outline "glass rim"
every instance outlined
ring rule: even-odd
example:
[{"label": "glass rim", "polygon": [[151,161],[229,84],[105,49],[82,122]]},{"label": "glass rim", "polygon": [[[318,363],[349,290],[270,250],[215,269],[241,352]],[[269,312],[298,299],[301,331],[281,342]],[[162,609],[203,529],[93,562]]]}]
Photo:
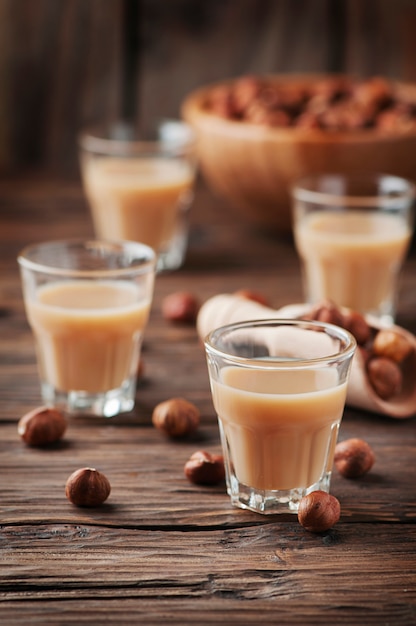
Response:
[{"label": "glass rim", "polygon": [[[297,369],[314,368],[319,365],[342,362],[353,356],[357,346],[356,339],[350,332],[343,328],[330,323],[313,320],[286,318],[269,318],[265,319],[257,319],[231,323],[219,327],[210,331],[203,340],[206,351],[240,366],[261,369],[273,370],[286,369]],[[214,342],[222,335],[245,328],[262,327],[277,326],[293,326],[308,327],[317,331],[326,331],[331,338],[340,340],[344,343],[344,347],[336,352],[324,356],[308,358],[263,357],[249,357],[234,355],[216,346]]]},{"label": "glass rim", "polygon": [[[411,181],[400,176],[378,172],[360,173],[347,175],[335,172],[331,173],[325,172],[304,176],[293,183],[291,190],[292,195],[294,199],[315,204],[331,204],[337,206],[342,206],[346,205],[351,206],[376,207],[389,207],[394,208],[398,201],[414,201],[416,197],[416,185]],[[394,195],[382,194],[364,194],[338,193],[322,191],[309,188],[312,184],[324,179],[329,180],[341,180],[355,182],[376,182],[384,179],[390,180],[398,185]]]},{"label": "glass rim", "polygon": [[[48,274],[53,276],[69,278],[116,278],[133,274],[139,275],[154,272],[156,265],[156,253],[152,248],[144,243],[126,240],[111,240],[87,238],[71,238],[69,239],[60,239],[29,244],[20,251],[17,258],[18,263],[21,268],[34,272]],[[30,254],[36,251],[58,250],[70,247],[88,252],[106,249],[121,252],[126,251],[138,255],[130,266],[113,268],[83,269],[52,265],[44,261],[37,261],[30,258]]]},{"label": "glass rim", "polygon": [[181,154],[186,153],[194,149],[196,142],[196,138],[193,130],[187,123],[179,120],[166,120],[161,122],[160,128],[165,124],[165,129],[170,124],[183,130],[179,134],[174,132],[169,135],[169,131],[157,137],[149,139],[143,138],[138,138],[134,133],[129,137],[127,127],[121,130],[121,134],[126,133],[124,137],[110,137],[109,133],[111,129],[111,125],[105,126],[94,126],[81,129],[78,134],[78,145],[83,151],[102,155],[117,156],[143,154],[151,155],[172,154]]}]

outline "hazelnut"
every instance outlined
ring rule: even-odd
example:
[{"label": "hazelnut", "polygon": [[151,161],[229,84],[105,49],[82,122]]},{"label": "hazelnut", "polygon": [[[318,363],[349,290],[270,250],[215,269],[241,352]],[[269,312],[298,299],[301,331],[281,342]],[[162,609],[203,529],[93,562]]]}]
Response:
[{"label": "hazelnut", "polygon": [[51,444],[59,440],[65,432],[67,427],[67,421],[63,413],[56,409],[44,406],[35,409],[22,416],[18,423],[18,433],[25,443],[30,446],[41,446]]},{"label": "hazelnut", "polygon": [[246,108],[245,115],[247,121],[254,124],[271,126],[282,127],[286,127],[290,126],[290,117],[287,112],[282,109],[275,108],[271,108],[261,101],[253,101],[250,106]]},{"label": "hazelnut", "polygon": [[74,504],[78,506],[92,507],[101,505],[109,496],[111,489],[110,483],[104,474],[93,468],[81,468],[72,473],[66,481],[65,493],[67,498]]},{"label": "hazelnut", "polygon": [[311,312],[310,315],[311,319],[319,321],[326,323],[330,323],[339,326],[344,327],[344,317],[342,313],[336,305],[329,301],[328,301],[316,306]]},{"label": "hazelnut", "polygon": [[154,408],[152,415],[152,422],[155,427],[162,432],[172,438],[177,438],[187,436],[196,430],[199,424],[200,418],[200,413],[197,407],[192,403],[183,398],[178,397],[167,400],[160,403]]},{"label": "hazelnut", "polygon": [[323,491],[318,490],[310,493],[302,498],[299,504],[298,513],[298,519],[301,525],[307,530],[311,532],[322,532],[329,529],[339,521],[341,510],[339,500],[332,495]]},{"label": "hazelnut", "polygon": [[300,128],[306,128],[317,129],[321,127],[319,116],[318,114],[312,111],[306,111],[300,115],[296,120],[295,125]]},{"label": "hazelnut", "polygon": [[341,102],[331,104],[333,105],[321,114],[321,121],[324,126],[331,130],[350,130],[362,128],[368,126],[371,115],[363,106],[356,102],[340,101]]},{"label": "hazelnut", "polygon": [[416,127],[414,118],[412,115],[411,111],[402,110],[401,106],[385,110],[378,114],[376,121],[376,127],[388,132],[414,132]]},{"label": "hazelnut", "polygon": [[358,82],[354,87],[353,94],[356,101],[366,105],[371,105],[375,108],[386,106],[391,103],[392,95],[392,88],[388,81],[381,77],[375,76]]},{"label": "hazelnut", "polygon": [[375,460],[375,456],[373,451],[367,442],[358,438],[351,438],[337,444],[335,448],[334,463],[337,469],[341,475],[347,478],[357,478],[367,473],[372,467]]},{"label": "hazelnut", "polygon": [[376,355],[390,358],[397,363],[401,362],[409,356],[413,349],[413,347],[406,337],[393,330],[383,329],[378,332],[374,339],[373,346],[373,351]]},{"label": "hazelnut", "polygon": [[225,473],[224,460],[222,455],[216,455],[202,450],[194,453],[186,463],[184,467],[185,476],[193,483],[201,485],[215,485],[221,482],[225,479]]},{"label": "hazelnut", "polygon": [[242,288],[233,293],[235,296],[244,298],[258,303],[264,306],[269,306],[269,302],[266,296],[259,292],[244,288]]},{"label": "hazelnut", "polygon": [[347,130],[378,126],[386,130],[408,131],[415,127],[415,111],[413,96],[402,87],[398,90],[393,84],[384,78],[375,76],[363,80],[337,79],[332,78],[317,81],[307,87],[282,85],[273,81],[261,79],[253,75],[244,76],[230,84],[220,84],[212,88],[204,104],[213,113],[227,119],[246,121],[254,121],[261,124],[282,125],[310,125],[313,120],[302,117],[308,113],[312,113],[319,127],[324,130],[331,129]]},{"label": "hazelnut", "polygon": [[399,366],[391,359],[384,357],[371,357],[367,363],[367,373],[369,381],[374,390],[379,397],[384,400],[387,400],[400,393],[402,387],[403,377]]},{"label": "hazelnut", "polygon": [[356,340],[358,345],[363,345],[370,339],[371,333],[371,329],[364,316],[358,312],[354,311],[349,311],[344,314],[344,328],[350,332],[354,336]]},{"label": "hazelnut", "polygon": [[261,81],[255,76],[248,75],[242,77],[236,81],[232,88],[232,95],[235,111],[239,115],[243,115],[245,110],[258,95],[262,87]]},{"label": "hazelnut", "polygon": [[179,291],[170,294],[163,299],[162,304],[162,313],[164,318],[169,321],[180,323],[195,323],[200,306],[198,299],[194,294],[186,291]]},{"label": "hazelnut", "polygon": [[207,104],[209,109],[217,115],[226,118],[232,118],[237,116],[235,106],[234,106],[232,90],[228,85],[219,85],[213,88],[209,96]]}]

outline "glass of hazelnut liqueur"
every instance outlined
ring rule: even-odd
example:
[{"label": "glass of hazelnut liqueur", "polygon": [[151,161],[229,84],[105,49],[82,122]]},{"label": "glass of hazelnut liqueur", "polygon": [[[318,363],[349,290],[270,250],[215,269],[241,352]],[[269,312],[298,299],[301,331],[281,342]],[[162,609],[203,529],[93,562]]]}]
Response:
[{"label": "glass of hazelnut liqueur", "polygon": [[409,247],[413,230],[415,187],[409,181],[395,176],[383,175],[362,175],[350,176],[326,174],[304,178],[293,186],[294,235],[296,246],[302,262],[305,298],[308,303],[313,304],[326,300],[364,314],[370,314],[388,323],[394,322],[398,287],[399,273]]},{"label": "glass of hazelnut liqueur", "polygon": [[122,242],[69,240],[48,242],[29,246],[20,253],[18,261],[20,267],[27,318],[34,334],[43,401],[49,405],[62,408],[70,413],[90,413],[107,417],[131,410],[135,401],[137,371],[143,337],[153,296],[156,261],[156,255],[150,247],[136,242]]},{"label": "glass of hazelnut liqueur", "polygon": [[171,120],[160,124],[154,132],[143,141],[129,125],[117,125],[108,128],[87,130],[81,133],[79,140],[81,169],[84,188],[89,204],[95,232],[98,238],[139,241],[153,248],[157,254],[157,270],[176,270],[183,264],[187,249],[189,214],[193,200],[193,192],[196,169],[194,138],[190,128],[182,122]]},{"label": "glass of hazelnut liqueur", "polygon": [[329,492],[335,446],[344,409],[349,372],[356,345],[354,337],[342,328],[326,323],[276,319],[243,322],[220,327],[206,336],[205,347],[213,401],[218,418],[226,471],[227,489],[233,505],[260,513],[296,512],[302,497],[315,490]]}]

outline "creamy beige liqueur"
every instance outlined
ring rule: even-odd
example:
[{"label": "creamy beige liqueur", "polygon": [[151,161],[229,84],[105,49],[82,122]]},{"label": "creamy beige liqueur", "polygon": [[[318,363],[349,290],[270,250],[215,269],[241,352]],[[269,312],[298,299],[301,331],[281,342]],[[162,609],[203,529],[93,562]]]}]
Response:
[{"label": "creamy beige liqueur", "polygon": [[185,160],[171,160],[166,157],[137,159],[106,158],[86,161],[83,172],[86,193],[90,204],[95,230],[99,238],[141,241],[159,252],[168,244],[174,234],[179,210],[183,210],[183,205],[189,202],[194,175],[191,165]]},{"label": "creamy beige liqueur", "polygon": [[375,312],[383,309],[383,304],[393,300],[398,271],[409,246],[411,236],[411,232],[404,219],[398,216],[380,213],[370,213],[357,211],[339,212],[317,211],[306,216],[295,225],[295,237],[298,250],[303,262],[308,300],[315,303],[328,298],[340,306],[345,306],[364,313]]},{"label": "creamy beige liqueur", "polygon": [[342,417],[346,393],[346,384],[337,385],[338,373],[329,369],[280,372],[278,378],[275,372],[231,367],[221,369],[221,382],[213,381],[213,402],[228,442],[237,479],[248,486],[261,490],[285,490],[310,486],[319,480],[326,472],[331,470],[339,423]]},{"label": "creamy beige liqueur", "polygon": [[99,282],[90,280],[80,281],[74,280],[49,284],[38,289],[36,301],[31,300],[26,303],[29,321],[35,335],[41,379],[62,391],[81,391],[97,393],[117,388],[132,375],[131,367],[137,366],[138,353],[143,331],[149,315],[150,300],[141,298],[137,285],[122,281]]}]

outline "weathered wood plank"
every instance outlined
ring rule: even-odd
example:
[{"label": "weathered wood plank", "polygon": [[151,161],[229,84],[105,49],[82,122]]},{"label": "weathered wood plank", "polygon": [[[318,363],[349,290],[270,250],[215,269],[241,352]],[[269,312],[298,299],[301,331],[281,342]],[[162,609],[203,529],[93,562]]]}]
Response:
[{"label": "weathered wood plank", "polygon": [[[225,204],[213,199],[202,184],[197,190],[187,262],[179,272],[157,276],[155,295],[143,353],[145,371],[137,389],[137,405],[132,413],[115,419],[71,418],[65,440],[49,449],[27,448],[17,435],[17,421],[22,414],[40,403],[33,340],[24,314],[16,256],[23,244],[48,238],[92,234],[88,211],[79,184],[26,179],[0,182],[0,617],[4,625],[51,624],[170,624],[322,624],[323,620],[335,625],[357,624],[410,626],[416,622],[416,514],[415,420],[395,420],[347,408],[341,428],[341,437],[359,436],[369,441],[376,454],[376,465],[364,479],[352,481],[333,474],[332,491],[341,501],[342,520],[329,532],[317,536],[304,531],[293,515],[267,517],[231,508],[224,486],[204,488],[189,484],[183,473],[184,462],[198,448],[220,451],[218,429],[210,395],[204,351],[192,326],[175,326],[163,319],[160,306],[165,295],[178,289],[190,289],[202,299],[246,286],[263,292],[276,307],[299,300],[301,292],[298,262],[291,241],[274,239],[246,227]],[[183,395],[198,404],[202,417],[200,430],[188,440],[173,442],[163,437],[151,424],[151,413],[156,403],[174,395]],[[71,471],[85,465],[96,465],[108,475],[113,490],[105,506],[95,509],[77,509],[67,501],[63,487]],[[399,315],[407,327],[416,331],[415,252],[413,248],[405,266]]]},{"label": "weathered wood plank", "polygon": [[[2,481],[0,492],[3,524],[40,523],[53,521],[70,523],[76,520],[92,523],[96,521],[111,526],[149,528],[153,527],[236,525],[247,523],[263,524],[267,521],[263,516],[231,509],[224,487],[202,488],[190,484],[184,476],[183,467],[192,452],[200,448],[220,452],[218,431],[212,408],[206,416],[198,434],[186,441],[173,442],[162,437],[150,424],[151,408],[142,414],[142,423],[135,417],[106,422],[99,419],[74,419],[70,424],[64,441],[49,449],[27,448],[19,439],[15,423],[0,424],[0,474]],[[347,480],[334,473],[331,491],[341,500],[344,521],[416,521],[414,452],[416,445],[414,425],[356,416],[349,412],[345,417],[340,437],[362,436],[373,446],[377,460],[372,472],[361,480]],[[107,475],[112,485],[112,493],[106,505],[92,512],[73,508],[64,497],[64,486],[67,478],[77,467],[95,466]]]},{"label": "weathered wood plank", "polygon": [[[225,592],[212,598],[148,598],[140,591],[131,592],[132,597],[120,599],[118,596],[102,598],[99,593],[85,601],[76,591],[70,600],[47,600],[12,603],[6,602],[1,605],[2,616],[9,626],[31,623],[37,625],[52,624],[63,626],[78,624],[119,624],[143,623],[147,626],[159,626],[164,623],[179,625],[193,625],[230,624],[258,626],[260,622],[271,624],[322,626],[323,620],[338,626],[353,626],[360,624],[375,626],[382,624],[394,624],[400,626],[413,626],[415,619],[415,607],[405,600],[391,602],[382,600],[353,605],[348,602],[332,606],[316,606],[312,597],[293,602],[291,597],[275,599],[253,599],[245,602],[230,599],[230,594]],[[85,607],[80,615],[78,608],[81,602]]]},{"label": "weathered wood plank", "polygon": [[[387,623],[393,616],[397,623],[407,623],[400,617],[414,618],[416,614],[416,526],[353,525],[343,524],[323,535],[310,535],[294,524],[275,523],[266,526],[212,531],[204,534],[192,532],[147,532],[79,525],[4,528],[0,534],[1,543],[8,546],[3,552],[2,565],[7,574],[0,580],[1,613],[14,605],[25,610],[37,599],[45,606],[68,606],[70,600],[79,600],[87,610],[80,614],[75,607],[69,610],[87,623],[94,623],[88,613],[98,598],[122,617],[124,610],[148,610],[147,624],[161,616],[162,605],[173,614],[178,610],[187,624],[183,597],[192,598],[192,608],[204,610],[197,623],[216,622],[226,606],[233,607],[235,612],[226,623],[252,623],[253,615],[245,622],[245,607],[261,610],[258,621],[268,621],[272,610],[279,610],[279,623],[299,623],[302,618],[313,624],[323,612],[341,624],[365,618],[365,624]],[[380,584],[386,589],[381,599]],[[351,621],[342,622],[343,613]],[[165,598],[160,605],[161,592]]]}]

